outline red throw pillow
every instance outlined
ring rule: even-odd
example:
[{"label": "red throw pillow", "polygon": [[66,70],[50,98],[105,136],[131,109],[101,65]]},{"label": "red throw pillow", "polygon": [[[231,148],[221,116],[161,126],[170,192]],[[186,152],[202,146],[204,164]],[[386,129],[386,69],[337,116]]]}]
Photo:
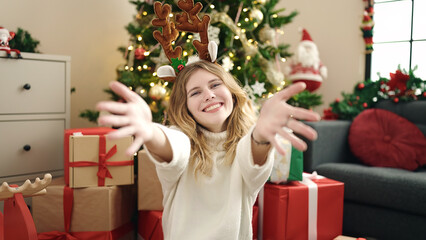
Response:
[{"label": "red throw pillow", "polygon": [[426,164],[426,139],[422,132],[418,128],[418,127],[406,119],[390,111],[379,109],[367,109],[362,112],[354,119],[349,132],[349,143],[352,153],[362,162],[367,165],[385,167],[400,168],[410,170],[414,170]]}]

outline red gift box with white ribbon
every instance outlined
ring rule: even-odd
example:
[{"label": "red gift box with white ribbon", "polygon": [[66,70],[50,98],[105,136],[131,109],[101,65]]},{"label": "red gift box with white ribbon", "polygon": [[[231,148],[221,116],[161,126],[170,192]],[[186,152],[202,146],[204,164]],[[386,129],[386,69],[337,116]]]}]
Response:
[{"label": "red gift box with white ribbon", "polygon": [[294,181],[281,185],[267,183],[259,195],[259,239],[268,240],[282,239],[301,240],[327,240],[332,239],[342,234],[344,183],[320,176],[313,174],[303,174],[303,181]]}]

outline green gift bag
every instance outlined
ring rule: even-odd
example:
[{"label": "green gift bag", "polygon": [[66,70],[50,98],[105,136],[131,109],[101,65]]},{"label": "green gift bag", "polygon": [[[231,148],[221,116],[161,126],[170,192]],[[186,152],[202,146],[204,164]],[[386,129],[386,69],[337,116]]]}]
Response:
[{"label": "green gift bag", "polygon": [[301,181],[303,172],[303,152],[300,151],[294,148],[288,140],[279,137],[278,141],[281,147],[285,150],[286,154],[284,156],[280,154],[276,151],[274,155],[274,162],[272,171],[270,176],[269,181],[275,183],[279,183],[291,181]]}]

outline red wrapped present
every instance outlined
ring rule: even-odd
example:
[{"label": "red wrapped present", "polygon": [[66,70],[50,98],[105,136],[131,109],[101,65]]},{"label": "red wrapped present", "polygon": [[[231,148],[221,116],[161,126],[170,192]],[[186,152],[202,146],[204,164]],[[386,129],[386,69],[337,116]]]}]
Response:
[{"label": "red wrapped present", "polygon": [[[162,223],[162,211],[154,210],[149,211],[147,210],[139,211],[138,218],[138,238],[144,239],[155,240],[164,240],[163,234]],[[253,239],[257,239],[258,217],[258,206],[253,206],[253,217],[252,221],[253,231]]]},{"label": "red wrapped present", "polygon": [[64,172],[66,184],[72,188],[98,186],[124,185],[133,184],[134,181],[133,158],[125,155],[125,151],[132,142],[132,137],[127,137],[115,140],[107,140],[105,134],[115,130],[110,128],[88,128],[84,129],[69,129],[65,131],[64,148]]},{"label": "red wrapped present", "polygon": [[94,187],[74,189],[68,187],[64,185],[63,177],[55,180],[46,188],[47,194],[32,198],[32,214],[38,234],[38,239],[43,240],[66,239],[93,240],[101,240],[134,239],[134,228],[131,220],[135,207],[135,189],[131,186],[122,186]]},{"label": "red wrapped present", "polygon": [[284,185],[266,184],[265,185],[259,196],[260,217],[259,220],[259,235],[261,235],[263,240],[287,239],[296,240],[330,240],[342,234],[344,183],[319,176],[307,174],[304,174],[303,181],[296,181],[290,182]]}]

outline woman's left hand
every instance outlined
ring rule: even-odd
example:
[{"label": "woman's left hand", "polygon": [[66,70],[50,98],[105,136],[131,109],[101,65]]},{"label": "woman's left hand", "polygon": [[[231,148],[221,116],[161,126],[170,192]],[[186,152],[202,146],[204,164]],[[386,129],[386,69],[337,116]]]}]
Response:
[{"label": "woman's left hand", "polygon": [[316,121],[320,120],[320,115],[310,110],[292,106],[286,103],[286,101],[296,94],[304,90],[307,87],[305,83],[300,82],[293,84],[277,93],[263,104],[256,126],[253,132],[253,137],[259,141],[267,141],[271,142],[272,146],[275,147],[280,154],[285,155],[285,151],[279,145],[275,137],[277,134],[291,142],[292,146],[299,150],[303,151],[307,149],[307,144],[293,133],[294,132],[300,134],[308,139],[313,140],[317,138],[317,133],[314,129],[298,120]]}]

